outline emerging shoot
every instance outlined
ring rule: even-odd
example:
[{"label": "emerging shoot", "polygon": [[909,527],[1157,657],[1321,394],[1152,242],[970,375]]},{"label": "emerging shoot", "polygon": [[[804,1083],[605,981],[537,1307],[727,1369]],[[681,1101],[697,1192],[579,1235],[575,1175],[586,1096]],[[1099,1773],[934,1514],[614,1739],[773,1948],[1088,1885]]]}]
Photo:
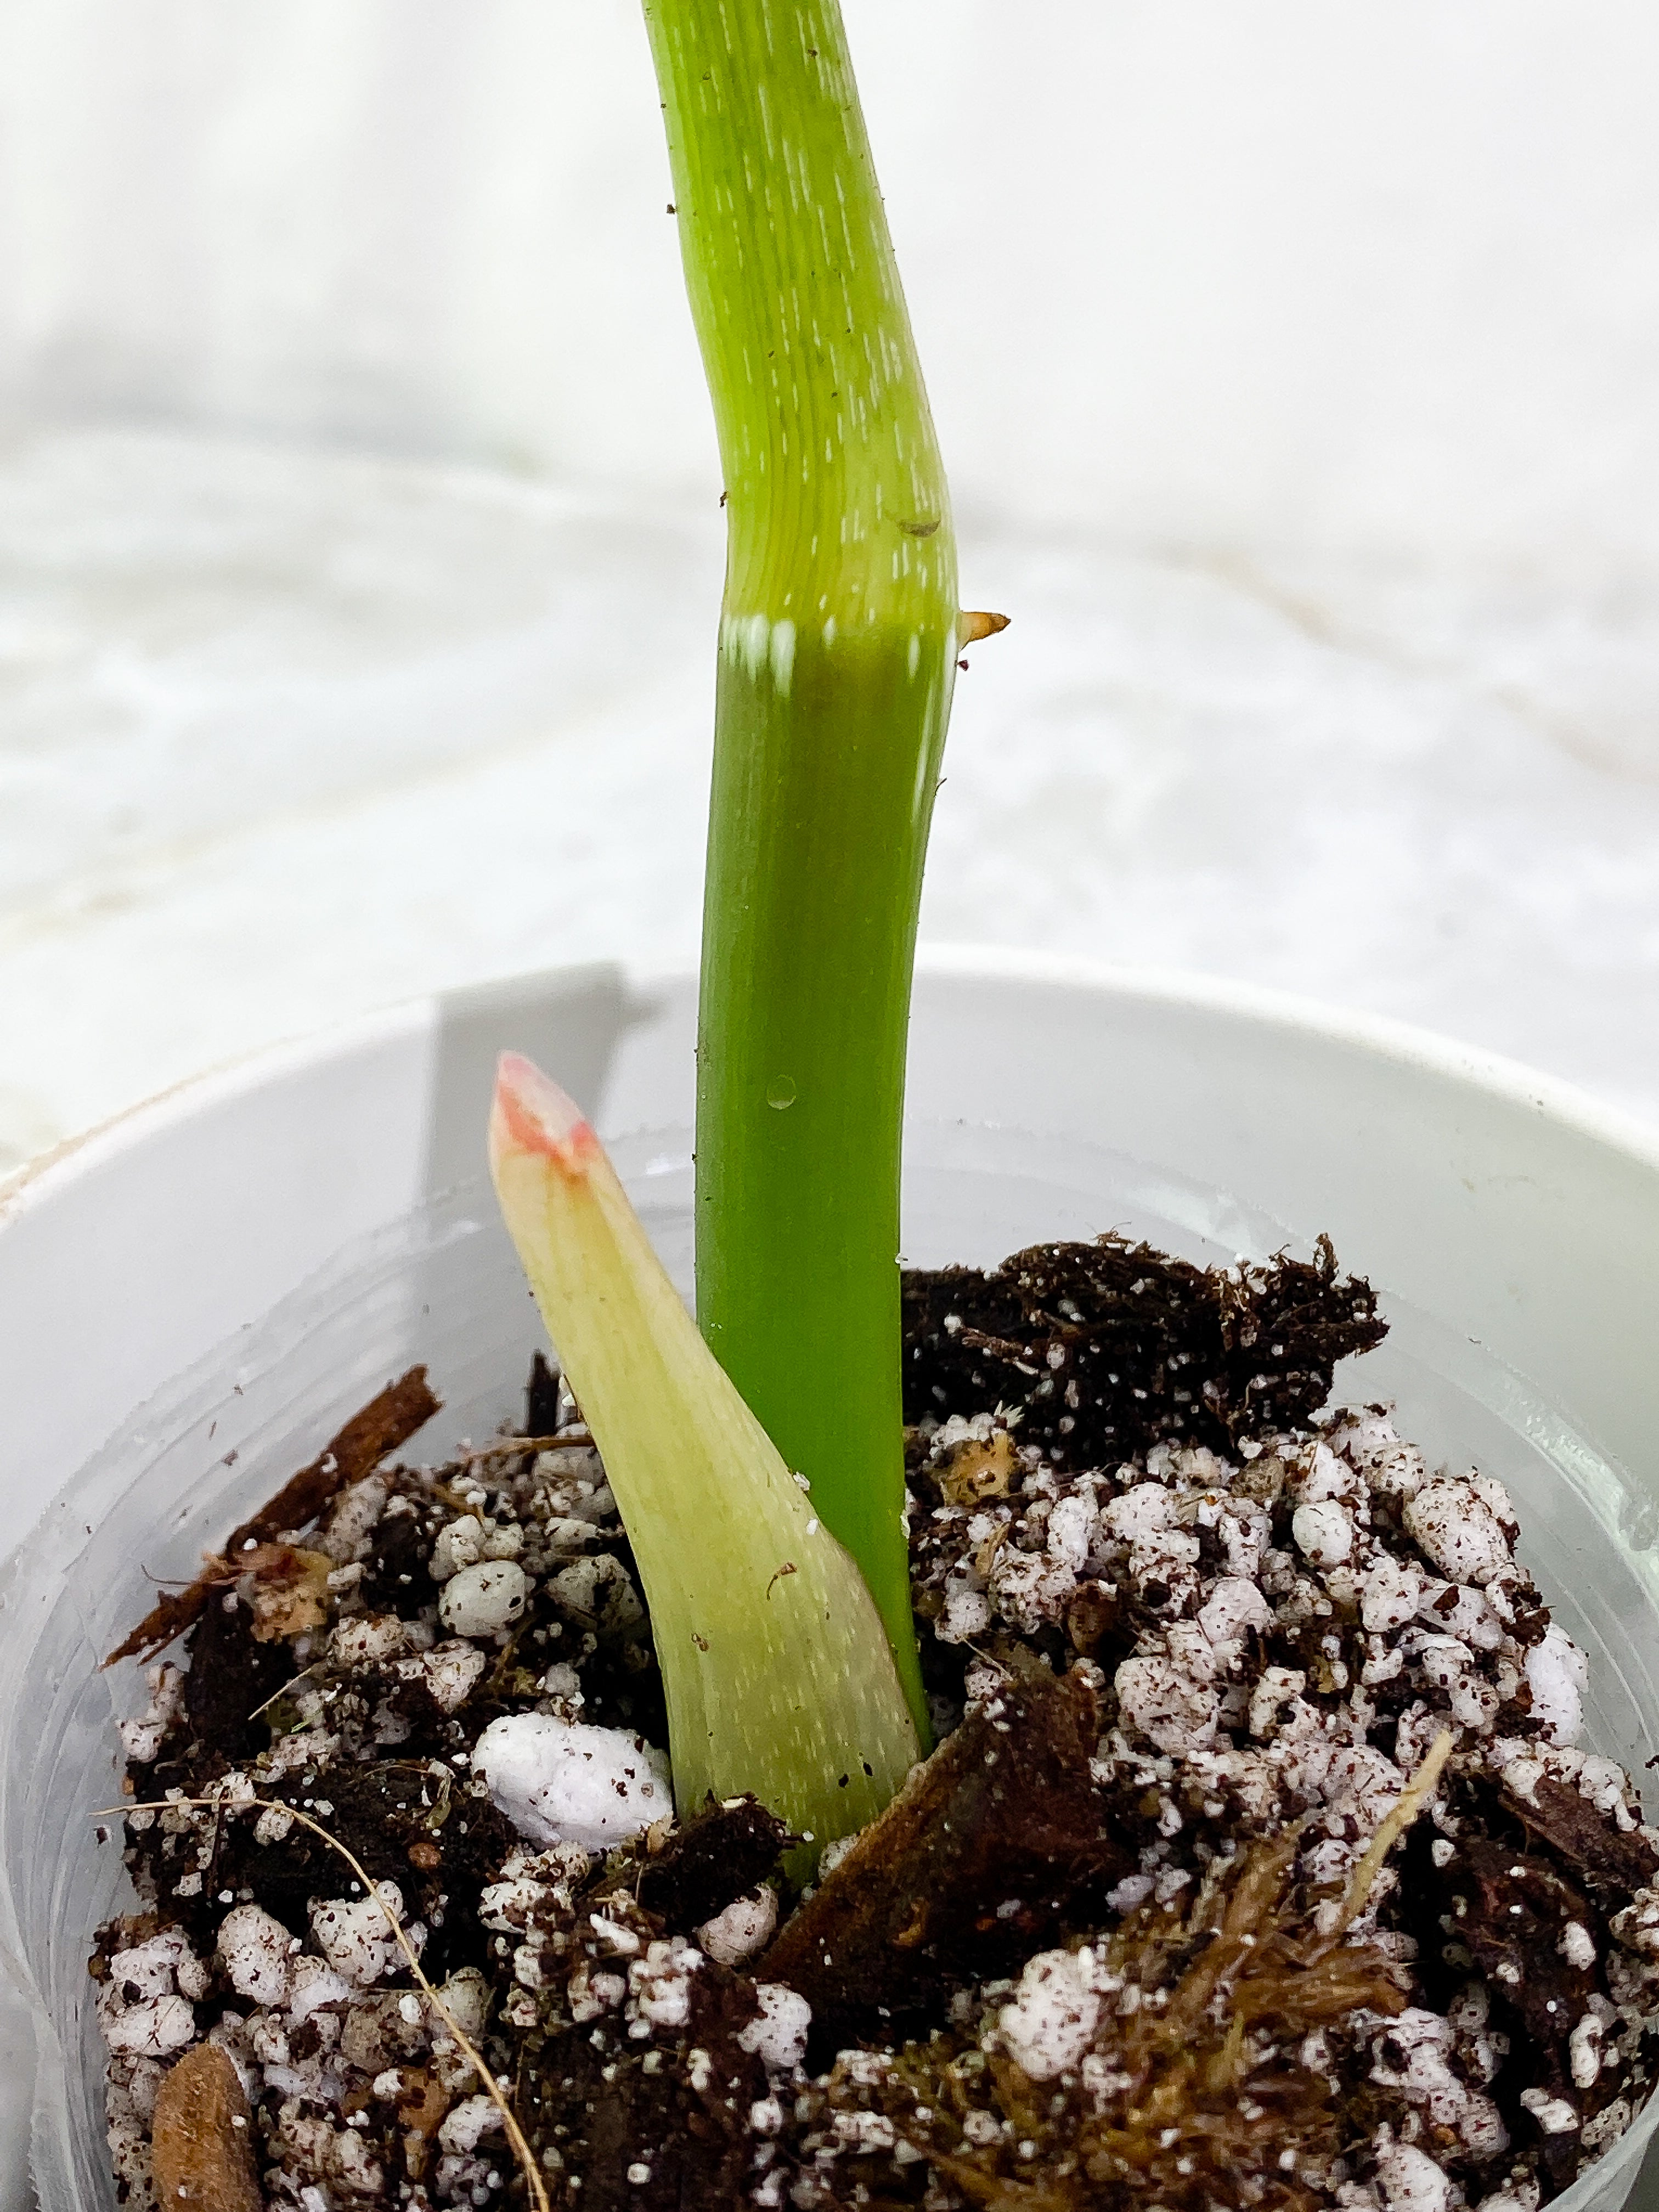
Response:
[{"label": "emerging shoot", "polygon": [[647,1238],[599,1140],[572,1101],[526,1060],[510,1054],[501,1063],[490,1129],[490,1162],[502,1212],[623,1515],[648,1603],[666,1696],[676,1801],[684,1818],[712,1791],[717,1799],[751,1791],[817,1847],[855,1831],[883,1808],[919,1754],[918,1739],[873,1601],[859,1571],[701,1338]]}]

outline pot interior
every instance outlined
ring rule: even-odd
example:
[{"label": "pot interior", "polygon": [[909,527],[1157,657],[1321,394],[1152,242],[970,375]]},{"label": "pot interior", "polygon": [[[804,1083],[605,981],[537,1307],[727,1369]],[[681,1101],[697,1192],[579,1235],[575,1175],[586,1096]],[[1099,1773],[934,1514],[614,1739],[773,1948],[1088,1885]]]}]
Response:
[{"label": "pot interior", "polygon": [[[33,2159],[41,2212],[88,2212],[115,2205],[102,2129],[103,2052],[83,1968],[94,1929],[121,1905],[127,1887],[119,1854],[115,1718],[143,1709],[146,1696],[136,1666],[99,1672],[99,1662],[152,1604],[156,1582],[181,1579],[389,1377],[422,1360],[445,1407],[410,1449],[431,1462],[514,1415],[541,1324],[483,1179],[462,1185],[342,1252],[319,1273],[156,1394],[74,1478],[7,1571],[0,1595],[0,1676],[9,1728],[0,1799],[5,1936],[34,2009],[39,2058]],[[1650,1494],[1594,1447],[1568,1416],[1443,1316],[1410,1306],[1378,1285],[1392,1331],[1381,1350],[1338,1372],[1337,1402],[1394,1401],[1401,1427],[1436,1465],[1483,1467],[1509,1485],[1523,1523],[1520,1550],[1563,1626],[1591,1658],[1585,1741],[1638,1773],[1659,1747],[1659,1512]],[[1063,1138],[953,1121],[912,1125],[906,1168],[905,1257],[917,1265],[994,1261],[1024,1243],[1115,1230],[1200,1262],[1307,1247],[1319,1223],[1282,1224],[1161,1166]],[[669,1128],[624,1139],[611,1149],[654,1242],[683,1291],[690,1291],[692,1212],[690,1133]],[[1621,2203],[1659,2111],[1657,2100],[1620,2143],[1558,2203],[1567,2212]],[[1367,1255],[1347,1249],[1338,1259],[1363,1275]]]}]

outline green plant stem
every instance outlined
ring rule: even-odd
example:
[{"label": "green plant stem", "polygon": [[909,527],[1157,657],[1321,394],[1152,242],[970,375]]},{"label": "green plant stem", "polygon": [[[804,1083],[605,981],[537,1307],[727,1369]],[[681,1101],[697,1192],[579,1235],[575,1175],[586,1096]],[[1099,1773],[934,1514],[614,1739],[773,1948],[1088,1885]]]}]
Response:
[{"label": "green plant stem", "polygon": [[948,497],[835,0],[646,0],[661,91],[689,290],[716,416],[729,514],[702,953],[697,1114],[697,1297],[704,1336],[789,1463],[811,1480],[815,1507],[857,1559],[880,1608],[918,1724],[925,1725],[902,1523],[898,1243],[904,1052],[923,859],[955,673],[957,606]]}]

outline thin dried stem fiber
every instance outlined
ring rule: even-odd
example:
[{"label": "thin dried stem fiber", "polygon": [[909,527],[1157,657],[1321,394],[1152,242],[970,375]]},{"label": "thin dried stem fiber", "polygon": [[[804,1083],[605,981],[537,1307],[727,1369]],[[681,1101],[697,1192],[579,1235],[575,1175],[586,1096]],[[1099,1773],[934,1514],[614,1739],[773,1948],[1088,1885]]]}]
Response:
[{"label": "thin dried stem fiber", "polygon": [[1367,1849],[1354,1870],[1334,1934],[1339,1936],[1351,1926],[1365,1902],[1394,1845],[1413,1824],[1435,1790],[1455,1744],[1455,1731],[1447,1728],[1442,1730],[1407,1783],[1397,1802],[1379,1825]]},{"label": "thin dried stem fiber", "polygon": [[90,1817],[108,1818],[139,1811],[165,1812],[184,1805],[222,1813],[257,1808],[283,1813],[313,1833],[345,1861],[380,1910],[416,1982],[472,2066],[500,2113],[538,2212],[550,2212],[550,2203],[537,2162],[510,2103],[488,2065],[422,1967],[416,1950],[359,1858],[321,1824],[304,1811],[278,1801],[256,1797],[228,1800],[205,1797],[175,1797],[107,1808]]}]

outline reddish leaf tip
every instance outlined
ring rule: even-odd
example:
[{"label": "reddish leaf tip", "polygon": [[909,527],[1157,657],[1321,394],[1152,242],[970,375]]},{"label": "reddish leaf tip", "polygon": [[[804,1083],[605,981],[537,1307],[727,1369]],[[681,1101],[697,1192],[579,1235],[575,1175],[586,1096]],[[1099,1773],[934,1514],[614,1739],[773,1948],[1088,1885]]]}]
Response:
[{"label": "reddish leaf tip", "polygon": [[496,1133],[518,1149],[543,1155],[568,1168],[580,1158],[599,1152],[598,1139],[577,1104],[562,1088],[523,1054],[507,1051],[499,1057],[495,1095]]}]

